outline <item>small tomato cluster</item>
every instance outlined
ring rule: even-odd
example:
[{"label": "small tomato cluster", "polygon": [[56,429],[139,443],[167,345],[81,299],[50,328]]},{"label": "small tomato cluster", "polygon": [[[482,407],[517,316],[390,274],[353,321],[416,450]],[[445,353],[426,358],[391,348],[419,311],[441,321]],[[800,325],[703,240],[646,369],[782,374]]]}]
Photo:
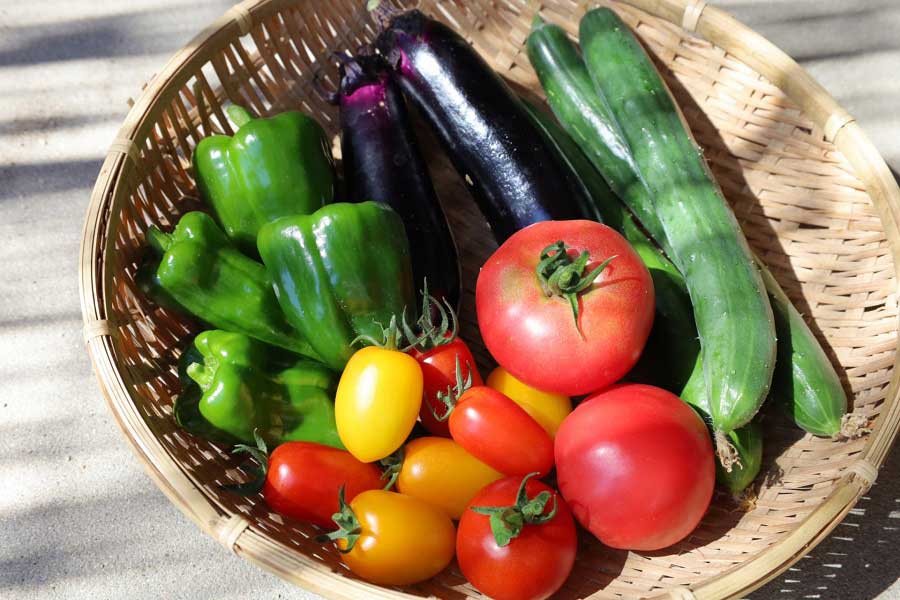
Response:
[{"label": "small tomato cluster", "polygon": [[[458,319],[451,306],[424,293],[420,318],[411,325],[404,314],[350,358],[337,386],[334,422],[345,450],[304,442],[283,443],[269,456],[263,494],[274,511],[334,530],[321,538],[335,542],[345,564],[359,577],[380,585],[408,585],[436,576],[456,557],[461,571],[477,589],[497,599],[544,599],[562,586],[576,561],[576,520],[608,546],[651,551],[678,542],[694,528],[709,504],[714,481],[713,450],[704,425],[688,406],[667,391],[647,385],[613,384],[635,365],[653,322],[653,289],[648,272],[626,241],[607,226],[587,221],[542,222],[515,233],[486,263],[477,281],[476,304],[482,337],[500,365],[483,381],[469,347],[458,335]],[[569,395],[593,393],[573,411]],[[541,480],[555,469],[557,490]]]}]

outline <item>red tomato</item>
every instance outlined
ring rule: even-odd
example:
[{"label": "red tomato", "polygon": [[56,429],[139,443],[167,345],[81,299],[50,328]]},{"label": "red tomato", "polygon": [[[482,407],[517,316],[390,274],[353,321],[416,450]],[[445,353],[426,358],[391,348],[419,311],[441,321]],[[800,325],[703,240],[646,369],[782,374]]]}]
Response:
[{"label": "red tomato", "polygon": [[[638,360],[651,329],[654,312],[654,291],[649,273],[636,252],[621,235],[604,225],[590,220],[539,222],[516,232],[489,258],[480,272],[476,288],[477,316],[485,344],[498,363],[515,377],[538,389],[570,396],[589,393],[607,386],[624,376]],[[543,253],[560,240],[564,242],[567,252],[551,251],[544,258],[558,258],[544,262],[546,274],[564,268],[572,278],[564,283],[541,282],[537,269]],[[585,251],[586,266],[580,274],[572,274],[572,266]],[[610,261],[591,284],[585,276],[612,256]],[[578,309],[577,325],[572,305],[566,291],[571,292]],[[579,282],[585,283],[582,292],[572,292]]]},{"label": "red tomato", "polygon": [[545,475],[553,468],[553,441],[544,429],[521,407],[505,395],[491,388],[480,386],[465,390],[449,416],[449,429],[454,440],[471,454],[489,466],[504,474],[522,476],[535,472]]},{"label": "red tomato", "polygon": [[338,494],[341,486],[345,485],[347,503],[363,491],[381,489],[385,483],[381,478],[381,470],[373,463],[363,463],[346,451],[310,442],[288,442],[278,446],[269,457],[267,473],[263,491],[266,502],[276,513],[300,520],[307,521],[328,529],[333,529],[332,515],[339,510]]},{"label": "red tomato", "polygon": [[589,397],[564,420],[554,440],[558,486],[579,522],[607,546],[623,549],[649,551],[667,547],[683,539],[695,528],[707,509],[712,495],[715,478],[714,453],[709,434],[703,422],[690,407],[673,394],[649,385],[627,384],[612,387]]},{"label": "red tomato", "polygon": [[424,380],[424,393],[420,416],[421,422],[433,436],[450,437],[448,422],[437,420],[434,415],[444,416],[448,407],[437,398],[438,393],[447,393],[448,387],[454,386],[457,380],[456,367],[458,358],[463,381],[471,374],[473,386],[483,386],[483,381],[477,369],[475,361],[466,343],[457,337],[451,341],[444,343],[424,352],[414,349],[409,352],[420,364]]},{"label": "red tomato", "polygon": [[526,518],[520,533],[505,545],[500,545],[492,532],[490,516],[473,511],[472,507],[509,507],[517,504],[517,497],[522,481],[521,477],[508,477],[486,486],[472,501],[459,522],[456,546],[457,559],[462,573],[481,592],[497,600],[541,600],[550,596],[560,588],[572,569],[576,554],[576,531],[571,513],[565,501],[551,488],[539,481],[531,479],[527,481],[525,489],[528,500],[533,501],[542,491],[552,494],[540,516],[546,518],[553,508],[553,497],[556,501],[556,511],[553,517],[541,524],[530,524]]}]

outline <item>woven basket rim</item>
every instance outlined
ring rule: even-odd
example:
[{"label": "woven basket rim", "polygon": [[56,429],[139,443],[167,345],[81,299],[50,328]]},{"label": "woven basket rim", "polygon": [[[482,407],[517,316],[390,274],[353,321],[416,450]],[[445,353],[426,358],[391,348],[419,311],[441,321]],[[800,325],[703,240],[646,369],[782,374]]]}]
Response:
[{"label": "woven basket rim", "polygon": [[[229,549],[276,574],[331,599],[418,597],[373,586],[341,576],[318,562],[266,538],[239,515],[231,515],[217,506],[156,440],[135,409],[132,394],[119,373],[114,348],[115,325],[107,320],[111,280],[104,267],[112,231],[105,216],[115,211],[120,186],[138,162],[136,141],[147,137],[151,119],[146,118],[150,108],[178,92],[201,61],[201,52],[248,32],[253,24],[294,2],[290,0],[246,0],[228,10],[175,54],[158,74],[152,77],[128,114],[100,169],[88,206],[81,245],[79,288],[87,349],[103,395],[120,428],[155,483],[183,513]],[[825,132],[825,137],[841,151],[864,184],[884,227],[895,267],[900,266],[900,190],[886,163],[850,114],[797,63],[769,41],[722,10],[707,5],[704,0],[617,0],[677,25],[726,50],[772,81]],[[891,380],[882,411],[857,462],[865,468],[849,470],[836,485],[834,491],[789,534],[750,560],[690,589],[697,599],[739,598],[781,574],[827,536],[870,487],[900,428],[900,359],[895,355]],[[253,547],[267,550],[262,553],[245,549],[242,535],[255,538]],[[529,3],[529,9],[540,7],[539,3]]]}]

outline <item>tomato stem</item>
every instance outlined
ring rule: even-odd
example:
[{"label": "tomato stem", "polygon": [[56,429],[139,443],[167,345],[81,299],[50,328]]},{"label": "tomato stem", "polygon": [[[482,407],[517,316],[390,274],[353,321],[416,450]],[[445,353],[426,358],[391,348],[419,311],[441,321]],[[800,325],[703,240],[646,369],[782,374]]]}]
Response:
[{"label": "tomato stem", "polygon": [[[451,343],[457,338],[459,325],[458,317],[449,302],[445,299],[441,302],[429,294],[426,279],[422,289],[423,301],[421,315],[414,325],[422,332],[416,336],[414,329],[407,321],[405,308],[402,315],[402,324],[404,333],[411,346],[424,352],[440,346]],[[439,323],[434,323],[433,315],[436,310],[440,318]]]},{"label": "tomato stem", "polygon": [[447,408],[445,415],[438,415],[432,404],[428,402],[428,407],[435,419],[439,422],[443,422],[449,419],[452,412],[463,394],[472,387],[472,365],[467,360],[466,364],[467,376],[463,378],[459,355],[457,353],[455,361],[456,382],[454,386],[448,386],[446,392],[437,392],[436,397],[437,401],[443,403]]},{"label": "tomato stem", "polygon": [[389,480],[383,489],[387,491],[391,490],[398,478],[402,467],[405,456],[404,448],[401,447],[392,454],[379,461],[384,470],[381,476],[382,479],[388,478]]},{"label": "tomato stem", "polygon": [[[539,525],[554,519],[558,509],[558,501],[556,495],[548,491],[542,491],[530,500],[527,495],[526,485],[529,479],[538,475],[537,471],[524,476],[518,490],[515,504],[511,506],[491,507],[469,507],[474,512],[489,516],[492,533],[498,546],[502,547],[506,546],[520,534],[525,525]],[[553,503],[551,510],[545,513],[547,505],[552,497]]]},{"label": "tomato stem", "polygon": [[542,249],[536,271],[542,290],[547,297],[560,296],[568,301],[572,309],[576,328],[583,337],[578,321],[579,317],[578,294],[590,287],[596,279],[617,255],[610,256],[600,263],[596,268],[584,275],[584,271],[591,259],[589,252],[583,251],[574,262],[568,251],[569,247],[561,240]]},{"label": "tomato stem", "polygon": [[321,543],[343,539],[347,542],[345,546],[342,550],[339,546],[338,551],[343,554],[351,552],[362,532],[361,526],[354,512],[350,506],[345,500],[345,485],[342,485],[339,490],[339,510],[332,515],[332,519],[339,528],[331,533],[318,535],[315,539]]},{"label": "tomato stem", "polygon": [[401,347],[400,344],[403,340],[403,335],[397,321],[397,317],[393,315],[388,326],[385,327],[379,323],[376,324],[382,328],[382,339],[378,340],[372,336],[364,334],[358,336],[352,340],[351,346],[355,345],[359,342],[366,342],[368,345],[378,347],[387,350],[397,350],[401,352],[405,352],[413,346],[409,345]]},{"label": "tomato stem", "polygon": [[268,453],[266,443],[256,428],[253,432],[256,443],[256,447],[243,444],[236,445],[231,453],[247,453],[258,463],[258,467],[253,472],[254,477],[247,483],[223,486],[226,490],[245,496],[255,495],[261,491],[265,482],[268,466]]}]

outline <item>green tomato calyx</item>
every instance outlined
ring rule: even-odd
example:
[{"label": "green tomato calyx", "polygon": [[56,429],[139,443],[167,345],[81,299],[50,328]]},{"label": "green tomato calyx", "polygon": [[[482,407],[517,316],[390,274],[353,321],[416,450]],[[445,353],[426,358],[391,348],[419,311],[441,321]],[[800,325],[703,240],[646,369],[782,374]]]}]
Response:
[{"label": "green tomato calyx", "polygon": [[405,454],[404,447],[401,446],[393,453],[378,462],[384,469],[381,479],[389,479],[383,489],[387,491],[391,490],[395,484],[398,478],[404,462]]},{"label": "green tomato calyx", "polygon": [[459,356],[457,353],[455,362],[456,382],[454,386],[448,386],[446,392],[437,392],[436,399],[448,408],[444,415],[438,415],[433,406],[429,402],[428,406],[437,422],[443,422],[449,419],[452,412],[464,393],[472,388],[472,366],[467,360],[466,365],[467,376],[463,377]]},{"label": "green tomato calyx", "polygon": [[[499,507],[488,506],[470,507],[473,512],[489,516],[491,529],[498,546],[505,547],[520,534],[526,525],[539,525],[554,519],[558,509],[558,502],[556,494],[546,491],[541,492],[531,499],[527,497],[526,485],[529,479],[539,474],[535,472],[527,475],[523,478],[518,490],[515,504],[511,506]],[[552,497],[553,503],[549,512],[545,512],[547,505]]]},{"label": "green tomato calyx", "polygon": [[563,297],[569,302],[573,312],[576,328],[583,337],[578,321],[579,317],[578,294],[589,288],[598,277],[616,256],[611,256],[602,261],[598,266],[585,275],[584,271],[591,260],[589,252],[584,250],[574,261],[568,252],[568,246],[561,240],[542,249],[536,271],[543,292],[547,297],[558,296]]},{"label": "green tomato calyx", "polygon": [[345,554],[351,552],[362,532],[361,526],[353,510],[345,500],[345,485],[342,485],[339,490],[339,510],[332,515],[332,519],[339,528],[331,533],[318,535],[315,539],[321,543],[343,539],[346,541],[346,546],[342,549],[338,548],[340,553]]},{"label": "green tomato calyx", "polygon": [[367,345],[376,347],[387,350],[396,350],[401,352],[405,352],[411,348],[413,344],[406,345],[401,347],[404,337],[395,315],[393,315],[387,327],[385,327],[379,323],[376,324],[382,329],[381,334],[383,339],[379,340],[372,336],[362,334],[353,339],[350,345],[355,346],[358,342],[363,342]]},{"label": "green tomato calyx", "polygon": [[253,435],[256,442],[256,447],[243,444],[236,445],[232,451],[233,454],[245,453],[250,455],[259,465],[253,470],[253,477],[250,481],[240,484],[224,486],[224,489],[243,496],[255,495],[261,491],[266,480],[268,465],[268,452],[266,444],[258,429],[253,429]]},{"label": "green tomato calyx", "polygon": [[[404,334],[411,345],[419,350],[424,352],[452,342],[457,338],[459,326],[458,317],[452,307],[445,298],[442,302],[428,294],[427,278],[424,282],[422,293],[423,301],[421,315],[413,325],[409,325],[405,308],[402,315],[402,325]],[[435,324],[434,319],[435,311],[439,317],[439,322]],[[414,332],[416,328],[420,331],[418,335]]]}]

